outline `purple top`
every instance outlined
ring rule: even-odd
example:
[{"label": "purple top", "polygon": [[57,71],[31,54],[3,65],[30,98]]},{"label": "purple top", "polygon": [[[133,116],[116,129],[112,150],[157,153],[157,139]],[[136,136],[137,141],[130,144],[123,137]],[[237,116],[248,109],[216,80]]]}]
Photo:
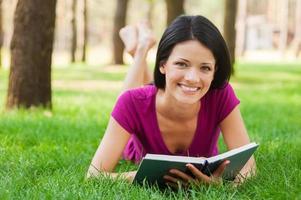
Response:
[{"label": "purple top", "polygon": [[149,85],[139,88],[126,91],[120,95],[112,112],[112,117],[128,132],[132,135],[123,153],[124,158],[132,161],[139,162],[146,153],[189,156],[198,156],[209,157],[218,154],[217,142],[220,131],[219,124],[240,102],[236,96],[230,84],[228,84],[222,89],[217,89],[209,90],[201,100],[201,108],[198,114],[198,122],[195,135],[191,144],[187,150],[176,154],[171,153],[166,146],[161,135],[157,120],[155,102],[157,88],[153,85]]}]

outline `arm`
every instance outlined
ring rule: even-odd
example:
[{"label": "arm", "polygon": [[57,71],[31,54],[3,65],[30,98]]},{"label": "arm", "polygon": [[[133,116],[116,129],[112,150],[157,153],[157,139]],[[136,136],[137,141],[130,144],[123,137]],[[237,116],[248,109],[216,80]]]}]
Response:
[{"label": "arm", "polygon": [[130,137],[130,134],[117,123],[113,117],[111,117],[106,130],[103,138],[93,158],[88,170],[87,178],[98,176],[102,172],[114,178],[120,175],[125,178],[131,182],[135,172],[128,172],[120,174],[116,173],[113,173],[113,171],[118,162],[127,143]]},{"label": "arm", "polygon": [[[250,143],[250,142],[241,114],[238,106],[236,106],[228,116],[220,123],[220,127],[223,134],[223,138],[228,150],[230,150],[244,145]],[[240,172],[241,175],[245,178],[252,176],[250,175],[255,175],[256,166],[254,157],[252,156]]]}]

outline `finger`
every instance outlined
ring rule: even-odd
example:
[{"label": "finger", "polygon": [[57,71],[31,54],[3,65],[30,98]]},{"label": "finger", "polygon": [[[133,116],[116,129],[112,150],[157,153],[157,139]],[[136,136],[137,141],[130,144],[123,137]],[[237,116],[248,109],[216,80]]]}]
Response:
[{"label": "finger", "polygon": [[174,175],[179,178],[186,182],[193,181],[193,178],[185,173],[179,170],[175,169],[172,169],[168,172],[171,173],[173,175]]},{"label": "finger", "polygon": [[221,177],[223,174],[225,169],[230,162],[229,160],[224,160],[226,161],[222,161],[224,162],[214,171],[212,175],[215,177]]},{"label": "finger", "polygon": [[179,180],[176,182],[172,182],[168,181],[164,183],[174,188],[188,188],[189,184],[190,183],[179,181]]},{"label": "finger", "polygon": [[188,182],[184,182],[181,180],[171,176],[167,175],[166,175],[163,177],[166,182],[167,183],[171,183],[177,185],[177,187],[181,187],[180,186],[184,187],[188,187]]},{"label": "finger", "polygon": [[166,185],[174,189],[178,189],[179,188],[177,183],[167,182],[166,181]]},{"label": "finger", "polygon": [[168,175],[164,175],[163,178],[165,181],[176,183],[180,181],[176,178]]},{"label": "finger", "polygon": [[191,164],[187,164],[186,166],[192,173],[196,178],[196,179],[205,183],[209,183],[211,181],[210,177],[209,177],[201,172],[200,170],[193,165]]}]

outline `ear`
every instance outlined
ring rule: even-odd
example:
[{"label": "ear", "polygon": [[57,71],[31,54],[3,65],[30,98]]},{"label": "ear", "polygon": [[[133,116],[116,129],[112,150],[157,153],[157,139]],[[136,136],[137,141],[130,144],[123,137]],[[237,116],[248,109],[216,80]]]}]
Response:
[{"label": "ear", "polygon": [[216,66],[215,64],[215,68],[214,72],[217,72],[218,68],[217,64]]},{"label": "ear", "polygon": [[159,68],[160,72],[163,74],[167,73],[165,71],[165,63],[162,63]]}]

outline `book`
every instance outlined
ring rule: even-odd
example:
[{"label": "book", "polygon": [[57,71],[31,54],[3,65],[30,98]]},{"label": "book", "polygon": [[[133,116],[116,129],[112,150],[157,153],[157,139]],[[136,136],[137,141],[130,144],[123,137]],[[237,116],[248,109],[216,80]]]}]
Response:
[{"label": "book", "polygon": [[229,160],[230,162],[227,166],[223,174],[223,179],[231,181],[235,179],[236,176],[250,158],[255,151],[259,145],[255,143],[251,143],[240,147],[226,152],[209,158],[193,157],[179,156],[156,154],[147,154],[142,160],[133,181],[134,184],[138,184],[142,185],[145,183],[148,185],[156,185],[160,188],[166,187],[165,180],[164,182],[163,176],[168,174],[170,169],[177,169],[182,171],[192,176],[193,176],[189,169],[186,166],[186,164],[190,163],[192,164],[205,174],[209,176],[215,171],[224,160]]}]

